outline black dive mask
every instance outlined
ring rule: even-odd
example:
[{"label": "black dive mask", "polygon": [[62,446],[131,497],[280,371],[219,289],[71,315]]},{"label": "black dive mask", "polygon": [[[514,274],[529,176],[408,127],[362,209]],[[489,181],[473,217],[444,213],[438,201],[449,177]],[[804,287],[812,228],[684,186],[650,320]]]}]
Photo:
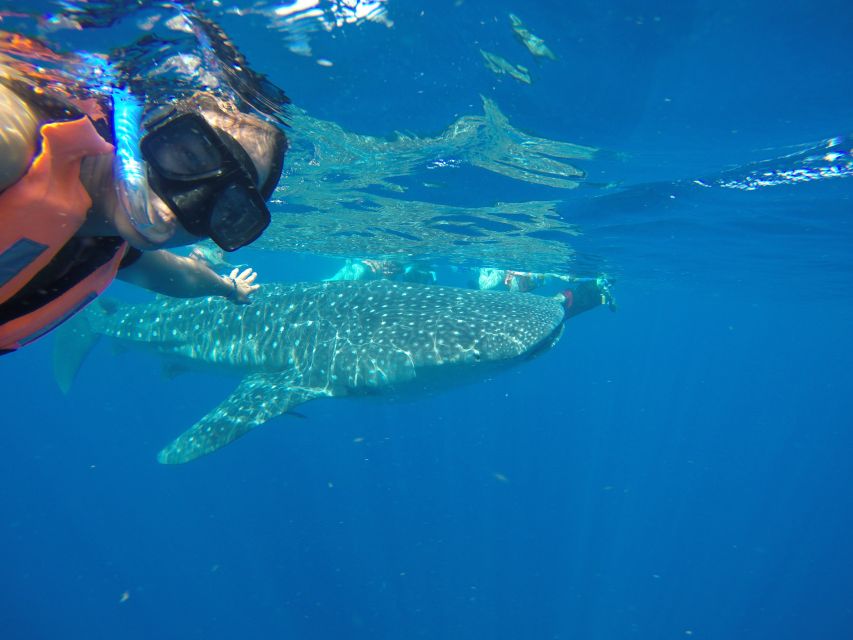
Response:
[{"label": "black dive mask", "polygon": [[141,154],[148,165],[148,182],[150,187],[171,209],[188,232],[199,237],[209,237],[224,250],[232,251],[249,244],[259,237],[270,222],[270,213],[256,186],[257,172],[251,159],[239,143],[222,130],[214,129],[200,114],[174,112],[152,124],[140,141]]}]

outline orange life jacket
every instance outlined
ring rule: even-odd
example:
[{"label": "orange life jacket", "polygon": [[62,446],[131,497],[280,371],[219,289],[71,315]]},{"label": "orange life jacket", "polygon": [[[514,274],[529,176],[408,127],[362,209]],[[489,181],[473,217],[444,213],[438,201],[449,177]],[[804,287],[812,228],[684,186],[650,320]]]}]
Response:
[{"label": "orange life jacket", "polygon": [[[24,176],[0,194],[0,307],[24,288],[56,255],[76,233],[83,224],[93,203],[80,178],[80,165],[84,157],[113,152],[113,147],[100,136],[87,116],[72,121],[48,123],[39,128],[42,140],[41,150]],[[0,353],[20,348],[48,332],[82,309],[99,295],[115,277],[120,263],[127,250],[127,243],[121,243],[115,253],[106,263],[95,266],[89,274],[70,288],[39,307],[0,324]]]}]

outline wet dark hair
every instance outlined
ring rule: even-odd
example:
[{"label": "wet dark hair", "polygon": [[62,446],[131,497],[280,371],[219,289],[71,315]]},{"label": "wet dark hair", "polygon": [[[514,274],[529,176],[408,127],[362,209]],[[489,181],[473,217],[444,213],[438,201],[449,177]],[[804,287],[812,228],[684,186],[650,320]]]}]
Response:
[{"label": "wet dark hair", "polygon": [[[151,104],[161,104],[187,98],[199,91],[213,93],[224,97],[245,113],[258,113],[260,117],[281,127],[287,127],[289,99],[285,92],[266,76],[253,70],[244,56],[220,26],[190,2],[184,2],[180,12],[183,22],[181,31],[154,29],[127,46],[110,51],[110,59],[114,61],[123,81],[134,94],[142,96]],[[142,0],[123,0],[124,4],[137,6]]]}]

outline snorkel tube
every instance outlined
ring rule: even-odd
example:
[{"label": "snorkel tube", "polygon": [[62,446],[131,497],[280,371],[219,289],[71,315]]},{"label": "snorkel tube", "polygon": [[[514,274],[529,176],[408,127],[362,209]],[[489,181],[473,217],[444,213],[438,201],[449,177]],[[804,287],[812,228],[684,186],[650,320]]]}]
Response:
[{"label": "snorkel tube", "polygon": [[154,224],[149,215],[148,185],[145,166],[143,162],[140,149],[141,125],[143,110],[141,104],[126,88],[114,88],[112,92],[114,137],[116,149],[114,167],[118,199],[132,224],[140,234],[151,228]]},{"label": "snorkel tube", "polygon": [[148,189],[145,166],[142,160],[139,144],[141,136],[142,106],[128,89],[122,88],[118,69],[107,60],[106,56],[88,53],[80,53],[80,58],[89,75],[86,79],[91,89],[103,96],[111,99],[113,106],[113,139],[116,149],[114,163],[114,172],[117,198],[133,227],[140,233],[150,229],[154,224],[149,215]]}]

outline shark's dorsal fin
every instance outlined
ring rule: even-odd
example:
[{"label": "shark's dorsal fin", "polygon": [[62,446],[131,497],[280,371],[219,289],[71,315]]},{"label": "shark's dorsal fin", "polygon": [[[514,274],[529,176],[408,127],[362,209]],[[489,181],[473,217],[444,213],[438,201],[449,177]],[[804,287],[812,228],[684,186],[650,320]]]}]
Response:
[{"label": "shark's dorsal fin", "polygon": [[267,421],[286,412],[298,405],[325,394],[318,390],[292,387],[293,378],[291,373],[269,374],[263,373],[251,375],[243,379],[231,395],[213,410],[159,453],[158,461],[165,464],[181,464],[210,453],[226,445]]}]

